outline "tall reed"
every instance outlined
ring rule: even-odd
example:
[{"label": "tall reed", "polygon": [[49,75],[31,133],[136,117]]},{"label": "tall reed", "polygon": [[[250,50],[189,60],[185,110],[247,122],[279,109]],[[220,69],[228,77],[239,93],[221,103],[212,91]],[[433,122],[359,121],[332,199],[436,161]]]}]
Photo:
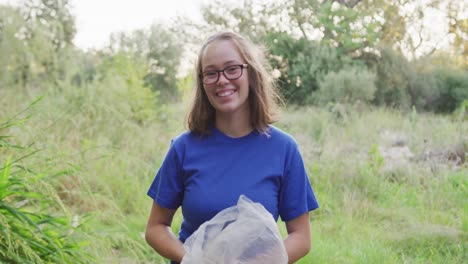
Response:
[{"label": "tall reed", "polygon": [[[0,263],[85,263],[90,261],[89,256],[80,248],[84,243],[78,237],[80,227],[69,213],[58,197],[55,191],[47,182],[47,178],[64,174],[68,171],[45,171],[39,162],[29,162],[32,157],[37,157],[40,150],[34,149],[32,145],[16,145],[13,137],[8,135],[9,131],[27,122],[31,115],[33,106],[42,99],[40,97],[24,110],[13,116],[0,121],[0,233]],[[42,161],[47,162],[47,157],[41,157]]]}]

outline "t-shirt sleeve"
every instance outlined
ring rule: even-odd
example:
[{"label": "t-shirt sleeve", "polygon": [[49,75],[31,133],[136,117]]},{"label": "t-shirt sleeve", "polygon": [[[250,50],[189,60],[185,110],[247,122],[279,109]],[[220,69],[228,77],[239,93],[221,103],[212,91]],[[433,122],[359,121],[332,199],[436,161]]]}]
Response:
[{"label": "t-shirt sleeve", "polygon": [[171,146],[149,189],[147,193],[156,203],[162,207],[172,209],[177,209],[182,203],[184,190],[183,185],[181,163],[174,142],[171,142]]},{"label": "t-shirt sleeve", "polygon": [[306,171],[303,160],[296,143],[294,143],[289,155],[289,162],[281,185],[279,201],[279,213],[282,220],[286,222],[292,220],[305,213],[318,208],[319,206],[315,196]]}]

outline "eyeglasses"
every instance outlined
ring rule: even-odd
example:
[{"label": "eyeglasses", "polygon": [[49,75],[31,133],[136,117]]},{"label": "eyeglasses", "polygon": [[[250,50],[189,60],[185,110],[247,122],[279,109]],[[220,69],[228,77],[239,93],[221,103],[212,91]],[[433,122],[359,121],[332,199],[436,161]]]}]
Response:
[{"label": "eyeglasses", "polygon": [[206,71],[201,73],[202,80],[204,84],[212,84],[218,82],[220,75],[221,71],[227,80],[235,80],[241,77],[243,72],[243,69],[248,67],[248,64],[241,64],[239,65],[232,65],[225,68],[221,70],[212,70]]}]

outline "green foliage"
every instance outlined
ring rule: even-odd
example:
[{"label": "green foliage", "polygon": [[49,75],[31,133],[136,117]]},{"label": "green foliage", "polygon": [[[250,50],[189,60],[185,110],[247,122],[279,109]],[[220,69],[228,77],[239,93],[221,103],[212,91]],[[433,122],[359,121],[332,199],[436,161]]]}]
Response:
[{"label": "green foliage", "polygon": [[408,87],[408,91],[410,95],[411,99],[411,104],[417,109],[423,111],[432,111],[436,110],[434,107],[434,102],[439,98],[440,94],[437,86],[437,82],[433,75],[433,72],[423,69],[423,67],[419,67],[419,62],[413,62],[411,65],[414,70],[416,71]]},{"label": "green foliage", "polygon": [[326,0],[314,9],[318,9],[317,17],[318,21],[314,24],[322,26],[324,36],[323,41],[337,47],[339,54],[349,54],[358,50],[362,50],[366,47],[375,47],[376,44],[380,37],[381,21],[374,19],[379,10],[376,6],[369,5],[363,8],[359,4],[351,8],[341,4],[336,1],[332,1]]},{"label": "green foliage", "polygon": [[[154,94],[149,88],[141,86],[144,81],[132,82],[137,72],[130,71],[138,68],[133,65],[132,58],[123,53],[116,60],[104,62],[97,69],[102,72],[106,69],[106,76],[97,74],[95,79],[80,86],[65,82],[60,82],[57,87],[50,87],[40,107],[35,108],[36,115],[28,123],[24,129],[14,131],[16,137],[26,142],[35,141],[43,150],[32,157],[37,164],[36,169],[48,173],[70,164],[78,164],[80,170],[74,170],[69,174],[52,179],[51,187],[61,199],[65,206],[69,206],[78,215],[84,214],[88,216],[83,236],[93,245],[79,249],[82,253],[91,255],[94,263],[116,263],[135,260],[157,263],[160,258],[145,242],[141,235],[144,231],[145,219],[150,202],[143,191],[147,187],[148,180],[154,173],[153,164],[159,162],[160,157],[156,153],[164,153],[170,141],[168,130],[175,131],[175,122],[180,128],[181,122],[177,117],[183,117],[178,108],[163,107],[155,102],[148,102]],[[24,94],[11,93],[3,88],[0,98],[8,113],[17,108],[28,97]],[[59,160],[52,160],[53,164],[44,164],[42,158],[59,156]],[[140,110],[136,112],[132,105]],[[60,264],[64,261],[53,261]],[[172,114],[176,109],[178,114]],[[167,120],[160,118],[167,116]]]},{"label": "green foliage", "polygon": [[284,2],[278,1],[253,1],[251,0],[239,2],[230,2],[228,6],[225,1],[215,0],[208,3],[201,8],[202,15],[207,24],[202,30],[208,34],[220,30],[230,29],[240,33],[248,37],[255,42],[261,42],[266,35],[273,32],[291,32],[291,27],[290,23],[284,23],[289,20],[284,14],[287,9]]},{"label": "green foliage", "polygon": [[409,90],[412,99],[412,103],[419,109],[430,111],[447,113],[452,112],[463,103],[463,101],[468,99],[468,71],[459,68],[452,63],[456,60],[449,55],[441,53],[423,57],[411,63],[411,67],[416,74],[410,83]]},{"label": "green foliage", "polygon": [[20,87],[36,87],[44,86],[44,82],[51,83],[63,78],[67,68],[64,60],[72,48],[72,42],[75,32],[74,20],[69,9],[68,1],[40,1],[28,0],[25,5],[16,8],[0,6],[0,47],[2,51],[0,58],[0,62],[4,75],[0,75],[0,84],[7,86],[12,85],[16,85]]},{"label": "green foliage", "polygon": [[177,79],[181,56],[183,52],[183,43],[176,40],[178,40],[171,30],[166,28],[161,24],[153,24],[149,30],[138,30],[128,33],[122,33],[116,34],[111,37],[111,45],[112,55],[122,51],[132,56],[137,61],[145,65],[146,72],[143,78],[146,85],[150,86],[154,92],[158,92],[161,97],[165,100],[173,100],[179,96],[177,86]]},{"label": "green foliage", "polygon": [[464,100],[457,109],[453,112],[453,116],[455,120],[463,121],[468,121],[468,100]]},{"label": "green foliage", "polygon": [[374,94],[376,89],[375,84],[376,75],[365,68],[353,66],[355,67],[346,67],[337,72],[330,72],[322,78],[319,83],[318,100],[323,104],[331,102],[347,104],[353,104],[358,102],[367,103],[371,102],[374,98]]},{"label": "green foliage", "polygon": [[373,173],[373,175],[378,175],[380,171],[380,170],[384,164],[384,159],[378,149],[378,145],[373,143],[369,151],[369,161],[368,165],[371,170]]},{"label": "green foliage", "polygon": [[[89,257],[82,251],[83,242],[78,239],[77,232],[79,232],[78,223],[73,223],[71,216],[67,214],[56,193],[47,182],[47,178],[53,174],[59,176],[68,172],[43,172],[33,165],[27,164],[26,160],[40,153],[29,146],[20,146],[11,142],[12,138],[7,135],[0,135],[0,152],[3,156],[0,173],[0,262],[5,263],[84,263],[89,261]],[[17,125],[25,122],[28,118],[17,119],[15,117],[0,121],[0,132]]]},{"label": "green foliage", "polygon": [[96,89],[101,89],[104,97],[97,100],[107,100],[107,103],[112,104],[112,98],[116,98],[118,102],[125,97],[129,108],[126,112],[136,121],[140,123],[151,121],[151,118],[154,117],[158,106],[158,92],[154,92],[146,85],[144,80],[147,70],[145,63],[128,52],[120,51],[104,61],[101,65],[98,65],[97,70],[101,75],[101,79],[89,84]]},{"label": "green foliage", "polygon": [[[286,112],[279,125],[283,126],[295,136],[301,148],[309,175],[321,207],[316,211],[310,212],[312,232],[312,249],[307,257],[297,262],[306,264],[319,263],[463,263],[466,256],[467,207],[465,201],[468,184],[466,163],[460,167],[450,168],[444,160],[435,161],[431,159],[423,162],[417,158],[427,151],[436,151],[457,142],[458,138],[457,126],[462,126],[466,131],[467,123],[462,121],[451,122],[447,116],[419,113],[419,121],[415,121],[410,115],[402,115],[397,111],[385,109],[377,109],[365,112],[357,118],[353,115],[348,123],[337,123],[333,121],[334,117],[323,108],[308,107]],[[402,132],[410,138],[408,146],[416,157],[410,161],[398,165],[380,150],[383,142],[380,136],[382,129]],[[320,140],[315,140],[315,131],[311,121],[326,124]],[[314,155],[315,144],[320,144],[322,151],[320,156]],[[431,166],[437,166],[440,171],[436,176],[430,175]]]},{"label": "green foliage", "polygon": [[371,59],[367,61],[371,68],[375,69],[377,73],[376,84],[377,88],[374,102],[378,105],[383,105],[408,110],[413,106],[419,110],[426,111],[443,112],[445,113],[454,111],[462,102],[468,98],[467,71],[453,65],[451,57],[446,54],[438,54],[422,57],[417,60],[409,62],[401,53],[387,47],[380,50],[380,55],[377,60]]},{"label": "green foliage", "polygon": [[294,0],[296,1],[284,1],[285,9],[289,10],[288,14],[291,21],[300,29],[302,36],[310,40],[315,39],[319,39],[326,44],[337,48],[339,54],[342,55],[360,56],[363,52],[368,52],[368,50],[374,50],[383,43],[392,46],[398,46],[403,39],[406,33],[406,21],[400,14],[402,9],[404,9],[405,3],[392,1],[384,1],[380,0],[372,1],[329,1]]},{"label": "green foliage", "polygon": [[297,104],[302,104],[306,103],[307,98],[311,96],[314,91],[318,90],[318,80],[329,72],[333,71],[337,71],[346,63],[346,59],[341,60],[334,49],[314,41],[307,41],[305,38],[295,39],[284,33],[273,33],[267,36],[266,41],[268,47],[271,53],[269,58],[273,68],[281,72],[279,79],[280,90],[287,101]]},{"label": "green foliage", "polygon": [[452,112],[466,100],[468,100],[468,71],[454,68],[450,67],[439,67],[434,73],[437,84],[439,95],[437,99],[434,103],[434,109],[439,112]]},{"label": "green foliage", "polygon": [[468,69],[468,35],[465,33],[468,32],[468,19],[462,10],[466,10],[466,3],[460,2],[450,2],[447,6],[447,16],[449,21],[448,26],[449,27],[448,32],[454,38],[452,44],[453,50],[455,54],[454,58],[456,63],[466,70]]},{"label": "green foliage", "polygon": [[407,29],[406,20],[401,14],[400,9],[403,8],[404,10],[404,3],[400,4],[392,1],[377,1],[367,2],[366,0],[366,4],[372,5],[374,3],[382,6],[379,12],[374,16],[377,17],[383,12],[384,20],[380,31],[381,36],[380,45],[383,44],[389,46],[393,46],[399,44],[404,40],[406,33]]},{"label": "green foliage", "polygon": [[[66,59],[73,48],[72,42],[76,32],[74,16],[71,13],[71,8],[68,0],[27,0],[21,11],[26,20],[23,42],[30,56],[31,69],[30,74],[32,78],[28,84],[32,86],[40,86],[43,81],[53,85],[57,80],[63,80],[67,70]],[[21,35],[23,33],[17,32]]]},{"label": "green foliage", "polygon": [[75,19],[71,11],[70,0],[25,0],[25,14],[32,27],[38,27],[37,29],[43,30],[47,39],[46,40],[52,44],[55,50],[62,49],[69,45],[71,45],[76,32]]},{"label": "green foliage", "polygon": [[380,50],[381,54],[380,58],[376,66],[377,76],[377,90],[375,96],[375,102],[379,105],[383,105],[395,107],[400,107],[405,109],[409,109],[411,102],[411,98],[409,93],[409,89],[411,82],[415,75],[414,71],[405,57],[401,54],[389,48],[384,48]]},{"label": "green foliage", "polygon": [[22,38],[23,36],[18,33],[24,33],[26,23],[18,9],[11,7],[0,5],[0,82],[1,88],[14,84],[23,84],[28,81],[28,76],[30,69],[30,55],[25,47]]}]

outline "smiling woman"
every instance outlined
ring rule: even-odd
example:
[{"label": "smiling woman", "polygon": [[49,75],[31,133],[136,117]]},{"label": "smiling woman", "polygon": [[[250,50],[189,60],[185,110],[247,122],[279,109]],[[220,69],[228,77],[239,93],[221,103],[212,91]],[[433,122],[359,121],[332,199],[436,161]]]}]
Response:
[{"label": "smiling woman", "polygon": [[[147,193],[153,200],[151,212],[147,223],[146,240],[159,254],[176,262],[182,261],[186,254],[183,244],[199,227],[227,208],[236,204],[240,196],[245,195],[266,208],[274,224],[280,217],[286,224],[287,236],[284,240],[284,246],[288,255],[289,263],[293,263],[307,254],[310,248],[310,233],[309,212],[318,208],[297,143],[292,136],[272,125],[276,120],[275,116],[278,105],[278,98],[273,80],[270,76],[265,56],[261,49],[239,34],[227,30],[210,36],[200,50],[196,67],[195,95],[188,120],[189,130],[173,139],[170,148]],[[182,208],[183,220],[178,239],[172,234],[170,226],[175,213],[180,206]]]}]

